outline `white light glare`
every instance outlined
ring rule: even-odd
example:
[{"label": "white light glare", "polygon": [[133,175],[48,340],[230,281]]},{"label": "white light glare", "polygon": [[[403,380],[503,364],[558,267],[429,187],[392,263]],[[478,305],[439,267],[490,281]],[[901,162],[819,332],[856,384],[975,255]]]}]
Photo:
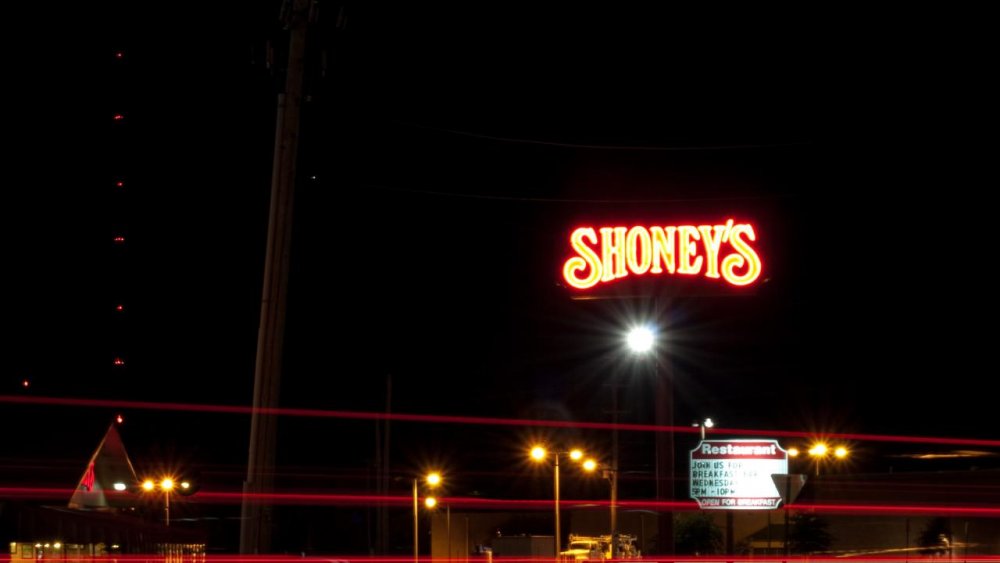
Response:
[{"label": "white light glare", "polygon": [[627,339],[627,344],[630,350],[639,353],[644,353],[649,351],[653,348],[655,337],[654,332],[648,327],[643,326],[632,329],[628,334]]}]

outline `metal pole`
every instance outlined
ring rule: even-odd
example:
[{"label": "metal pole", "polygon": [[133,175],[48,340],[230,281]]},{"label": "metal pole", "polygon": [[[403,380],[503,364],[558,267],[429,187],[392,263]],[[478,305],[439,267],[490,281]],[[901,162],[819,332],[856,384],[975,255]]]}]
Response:
[{"label": "metal pole", "polygon": [[279,397],[287,296],[287,286],[291,246],[293,200],[305,70],[306,38],[311,0],[292,0],[287,25],[290,30],[288,63],[284,91],[278,98],[269,217],[258,333],[247,471],[241,508],[240,549],[241,554],[260,554],[270,551],[273,507],[258,496],[273,489],[276,442],[276,416],[267,411],[279,407]]},{"label": "metal pole", "polygon": [[968,558],[969,536],[969,523],[967,519],[964,524],[964,551],[963,562],[966,563]]},{"label": "metal pole", "polygon": [[[670,428],[656,432],[656,496],[659,501],[669,503],[674,501],[674,463],[673,404],[671,381],[668,374],[660,374],[658,358],[653,358],[655,394],[655,425]],[[674,554],[674,541],[673,512],[669,509],[659,513],[658,525],[659,551],[664,554]]]},{"label": "metal pole", "polygon": [[612,550],[612,557],[617,558],[619,554],[617,542],[617,507],[618,485],[618,473],[617,468],[613,468],[611,474],[611,497],[610,510]]},{"label": "metal pole", "polygon": [[616,380],[613,384],[612,402],[613,426],[613,447],[611,475],[610,525],[612,548],[612,558],[618,557],[618,551],[616,538],[617,534],[617,477],[619,465],[618,402],[618,384]]},{"label": "metal pole", "polygon": [[418,563],[419,558],[418,551],[418,480],[414,477],[412,487],[413,520],[413,547],[414,563]]},{"label": "metal pole", "polygon": [[558,558],[561,550],[560,539],[560,502],[559,459],[558,451],[555,455],[554,474],[554,503],[555,525],[555,535],[554,539],[555,551],[555,557]]},{"label": "metal pole", "polygon": [[170,523],[170,492],[165,489],[165,526],[169,527]]},{"label": "metal pole", "polygon": [[786,489],[784,517],[784,544],[786,559],[790,554],[789,534],[790,520],[790,508],[791,476],[789,473],[786,477]]},{"label": "metal pole", "polygon": [[905,541],[905,548],[904,552],[906,555],[906,563],[909,563],[909,550],[910,528],[910,519],[911,518],[907,517],[905,523],[905,532],[906,536]]},{"label": "metal pole", "polygon": [[451,541],[450,514],[450,504],[446,508],[446,532],[448,545],[447,550],[447,556],[449,562],[451,558]]}]

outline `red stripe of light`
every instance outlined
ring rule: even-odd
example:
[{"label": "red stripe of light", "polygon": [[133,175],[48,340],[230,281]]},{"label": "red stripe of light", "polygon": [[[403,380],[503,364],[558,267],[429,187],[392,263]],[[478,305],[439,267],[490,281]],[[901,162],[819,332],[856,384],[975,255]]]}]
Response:
[{"label": "red stripe of light", "polygon": [[[0,395],[0,403],[10,403],[124,409],[138,409],[195,412],[208,412],[249,415],[254,413],[284,416],[413,422],[533,427],[601,429],[608,430],[689,433],[700,433],[700,429],[688,426],[678,426],[549,420],[393,413],[354,411],[342,411],[296,408],[254,408],[249,406],[176,403],[55,397],[35,397]],[[849,433],[834,433],[823,435],[829,439],[992,447],[1000,447],[1000,440]],[[811,438],[815,436],[814,432],[723,428],[715,428],[713,432],[731,435],[745,435],[792,438]]]}]

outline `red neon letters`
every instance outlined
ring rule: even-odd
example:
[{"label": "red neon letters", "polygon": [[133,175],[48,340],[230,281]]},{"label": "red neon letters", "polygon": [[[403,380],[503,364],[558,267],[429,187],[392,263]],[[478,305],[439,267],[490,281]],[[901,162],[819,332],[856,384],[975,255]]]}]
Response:
[{"label": "red neon letters", "polygon": [[736,224],[731,218],[723,225],[703,225],[611,227],[581,227],[574,230],[570,237],[570,244],[575,254],[563,264],[563,278],[574,288],[585,289],[631,275],[662,274],[703,275],[708,278],[723,279],[736,287],[752,284],[761,275],[761,260],[751,244],[757,240],[753,226],[747,223]]}]

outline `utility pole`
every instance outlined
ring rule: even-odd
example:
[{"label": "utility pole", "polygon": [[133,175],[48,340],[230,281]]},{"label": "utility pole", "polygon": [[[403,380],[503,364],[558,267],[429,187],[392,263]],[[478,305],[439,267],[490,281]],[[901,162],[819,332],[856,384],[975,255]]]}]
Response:
[{"label": "utility pole", "polygon": [[286,26],[289,31],[289,54],[284,92],[278,95],[278,101],[268,230],[254,382],[254,395],[247,472],[243,490],[240,543],[240,553],[245,554],[262,554],[270,551],[273,509],[260,495],[273,489],[276,444],[276,417],[271,410],[279,407],[279,398],[291,239],[293,202],[300,123],[307,30],[312,0],[286,0],[285,7],[291,4]]},{"label": "utility pole", "polygon": [[[656,461],[655,465],[656,499],[661,502],[674,503],[674,455],[673,414],[673,398],[670,366],[659,367],[659,358],[654,358],[654,368],[655,424],[661,428],[669,428],[655,433],[655,441]],[[674,551],[674,532],[672,508],[659,511],[658,527],[659,549],[660,554],[672,555]]]}]

